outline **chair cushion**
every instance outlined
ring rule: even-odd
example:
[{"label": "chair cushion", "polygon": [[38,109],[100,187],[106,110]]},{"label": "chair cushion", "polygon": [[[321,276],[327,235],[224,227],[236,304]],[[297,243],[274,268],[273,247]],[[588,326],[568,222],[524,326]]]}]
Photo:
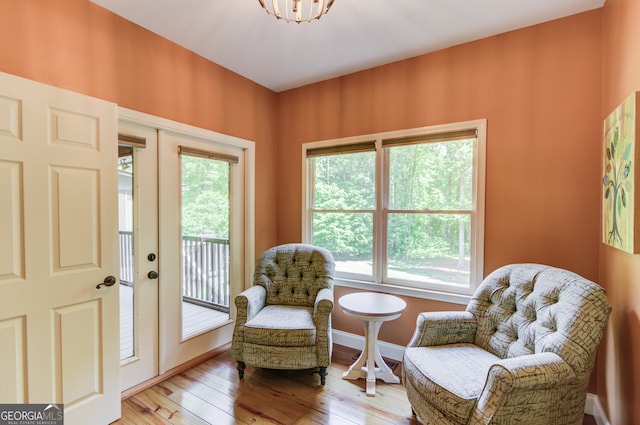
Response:
[{"label": "chair cushion", "polygon": [[473,344],[451,344],[449,345],[422,347],[410,347],[405,350],[403,366],[405,370],[405,376],[415,388],[421,388],[420,394],[443,414],[455,423],[466,423],[472,412],[485,383],[490,365],[501,359]]},{"label": "chair cushion", "polygon": [[251,344],[271,346],[289,347],[310,346],[315,345],[316,339],[316,329],[313,320],[313,308],[283,305],[272,305],[265,307],[250,320],[246,322],[244,329],[244,341]]}]

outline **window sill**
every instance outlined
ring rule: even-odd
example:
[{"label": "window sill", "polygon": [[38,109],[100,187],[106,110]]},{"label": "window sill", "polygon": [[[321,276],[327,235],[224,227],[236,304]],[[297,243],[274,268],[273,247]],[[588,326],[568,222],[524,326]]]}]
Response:
[{"label": "window sill", "polygon": [[442,292],[431,290],[388,284],[381,284],[342,278],[335,278],[334,281],[337,286],[345,287],[364,290],[380,292],[417,298],[445,302],[455,304],[467,305],[471,299],[470,295],[459,294]]}]

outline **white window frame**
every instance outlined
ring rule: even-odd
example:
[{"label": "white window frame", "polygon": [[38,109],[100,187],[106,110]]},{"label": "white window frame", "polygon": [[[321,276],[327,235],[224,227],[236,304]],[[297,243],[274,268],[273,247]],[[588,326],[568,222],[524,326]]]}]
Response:
[{"label": "white window frame", "polygon": [[[374,140],[376,144],[376,208],[374,212],[374,244],[373,249],[374,267],[373,274],[374,282],[360,280],[355,276],[350,276],[344,273],[336,274],[336,285],[360,289],[380,291],[396,294],[460,304],[468,304],[471,295],[484,277],[484,240],[486,149],[486,118],[461,122],[336,139],[305,143],[302,148],[302,241],[309,244],[312,240],[312,209],[310,208],[312,199],[313,176],[309,173],[307,159],[307,150],[359,143]],[[455,288],[429,288],[424,284],[409,285],[394,281],[383,282],[385,272],[386,256],[384,248],[386,227],[384,207],[383,205],[385,184],[382,140],[386,139],[462,131],[475,129],[477,134],[473,157],[473,200],[471,216],[471,233],[470,238],[472,258],[470,273],[470,287],[462,290]]]}]

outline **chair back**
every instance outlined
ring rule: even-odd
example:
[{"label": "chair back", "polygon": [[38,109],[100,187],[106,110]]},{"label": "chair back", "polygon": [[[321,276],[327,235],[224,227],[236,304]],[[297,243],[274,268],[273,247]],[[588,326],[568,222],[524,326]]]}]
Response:
[{"label": "chair back", "polygon": [[265,251],[257,261],[254,276],[254,285],[264,286],[266,290],[266,305],[289,305],[313,307],[317,294],[321,289],[328,288],[333,290],[333,278],[335,267],[334,261],[330,252],[323,248],[306,244],[286,244],[273,247]]},{"label": "chair back", "polygon": [[475,344],[502,358],[508,358],[535,353],[554,352],[565,360],[579,376],[587,379],[595,361],[596,349],[605,330],[611,309],[604,289],[595,283],[569,271],[539,264],[513,264],[497,269],[484,279],[466,309],[476,316],[478,326],[476,334]]}]

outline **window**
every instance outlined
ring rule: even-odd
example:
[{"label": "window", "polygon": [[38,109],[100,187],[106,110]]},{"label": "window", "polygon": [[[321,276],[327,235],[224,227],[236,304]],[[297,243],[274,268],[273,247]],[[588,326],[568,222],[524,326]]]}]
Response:
[{"label": "window", "polygon": [[308,143],[303,146],[305,165],[305,208],[303,220],[304,241],[330,249],[336,261],[336,276],[342,283],[359,285],[384,284],[389,288],[410,288],[428,293],[469,295],[482,278],[484,207],[484,160],[485,120],[328,141]]}]

